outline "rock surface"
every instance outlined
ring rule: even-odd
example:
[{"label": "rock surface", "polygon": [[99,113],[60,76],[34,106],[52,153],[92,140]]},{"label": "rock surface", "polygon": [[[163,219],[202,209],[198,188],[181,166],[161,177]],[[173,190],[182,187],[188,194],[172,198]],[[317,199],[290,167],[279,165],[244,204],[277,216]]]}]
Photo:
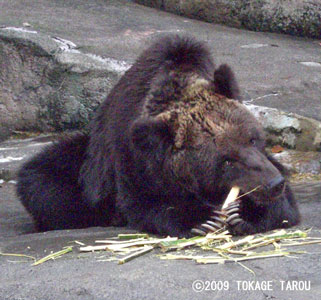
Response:
[{"label": "rock surface", "polygon": [[279,153],[275,153],[273,156],[287,168],[292,174],[302,175],[309,175],[313,177],[313,175],[318,175],[321,180],[321,152],[303,152],[290,150],[286,150]]},{"label": "rock surface", "polygon": [[[212,51],[216,64],[227,63],[233,66],[241,87],[243,99],[250,104],[262,105],[301,115],[321,121],[321,83],[320,44],[316,41],[266,33],[255,33],[187,19],[136,4],[131,1],[121,0],[104,1],[100,0],[89,1],[55,1],[43,0],[22,2],[18,0],[7,1],[0,0],[0,107],[0,139],[4,139],[14,131],[25,130],[50,131],[84,127],[96,106],[101,102],[122,73],[151,41],[162,35],[170,33],[189,34],[207,42]],[[287,136],[287,143],[293,146],[293,135]]]},{"label": "rock surface", "polygon": [[286,113],[276,109],[253,105],[246,105],[261,123],[267,133],[267,140],[270,145],[282,145],[288,148],[295,149],[299,151],[321,151],[321,122],[292,113]]},{"label": "rock surface", "polygon": [[44,148],[47,145],[51,144],[55,136],[49,135],[40,135],[40,136],[19,140],[8,140],[5,142],[0,143],[0,179],[7,181],[16,179],[17,172],[21,165]]},{"label": "rock surface", "polygon": [[88,122],[94,109],[106,96],[114,84],[128,67],[125,63],[110,59],[104,59],[94,55],[81,53],[75,44],[69,41],[48,36],[29,29],[8,27],[0,30],[0,93],[1,97],[0,106],[0,129],[0,137],[8,135],[8,131],[47,131],[83,128]]},{"label": "rock surface", "polygon": [[158,8],[181,15],[209,22],[221,24],[239,28],[244,28],[256,31],[268,31],[315,38],[320,38],[321,34],[321,6],[319,0],[288,0],[284,1],[272,0],[263,0],[259,1],[251,0],[247,1],[241,0],[203,0],[199,1],[191,0],[184,1],[174,0],[136,0],[136,2],[142,4]]},{"label": "rock surface", "polygon": [[[112,87],[130,65],[124,62],[111,59],[104,59],[96,55],[81,53],[75,44],[69,41],[58,38],[53,38],[32,30],[8,27],[0,30],[0,57],[2,69],[0,75],[0,91],[1,97],[0,112],[0,136],[7,137],[11,131],[43,131],[47,132],[55,130],[80,129],[85,127],[92,115],[93,111],[105,98]],[[321,123],[317,121],[291,113],[287,113],[270,108],[257,106],[249,104],[249,108],[260,120],[268,133],[268,140],[271,145],[278,144],[291,148],[303,151],[321,151]],[[244,102],[252,103],[251,99]]]}]

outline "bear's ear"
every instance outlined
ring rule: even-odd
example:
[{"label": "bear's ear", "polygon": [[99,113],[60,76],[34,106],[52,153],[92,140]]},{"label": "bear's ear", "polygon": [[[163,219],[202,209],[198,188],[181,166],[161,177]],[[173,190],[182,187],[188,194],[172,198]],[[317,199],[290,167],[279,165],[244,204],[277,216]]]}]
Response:
[{"label": "bear's ear", "polygon": [[224,64],[219,67],[219,68],[215,70],[214,74],[214,78],[215,92],[224,96],[228,98],[237,100],[241,100],[239,89],[238,85],[236,81],[235,76],[232,70],[228,65]]},{"label": "bear's ear", "polygon": [[131,128],[131,141],[134,147],[139,149],[143,151],[155,150],[161,144],[167,143],[171,143],[173,140],[170,128],[167,123],[163,120],[155,118],[144,118],[134,122]]}]

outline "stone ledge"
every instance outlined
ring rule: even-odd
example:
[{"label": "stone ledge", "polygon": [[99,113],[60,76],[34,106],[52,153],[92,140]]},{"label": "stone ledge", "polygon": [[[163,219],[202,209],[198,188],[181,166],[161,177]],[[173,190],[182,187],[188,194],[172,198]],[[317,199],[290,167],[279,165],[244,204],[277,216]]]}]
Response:
[{"label": "stone ledge", "polygon": [[291,35],[315,38],[320,38],[321,34],[321,6],[319,0],[287,0],[283,1],[273,0],[266,0],[256,1],[250,0],[246,1],[242,0],[203,0],[199,1],[191,0],[182,1],[176,0],[135,0],[135,2],[148,6],[157,8],[180,15],[208,22],[226,25],[238,28],[244,28],[256,31],[265,31],[289,34]]},{"label": "stone ledge", "polygon": [[281,145],[287,148],[294,149],[301,151],[321,151],[321,122],[292,113],[287,113],[276,109],[249,104],[247,107],[261,123],[267,133],[267,140],[270,145]]},{"label": "stone ledge", "polygon": [[82,128],[87,124],[95,107],[104,100],[110,90],[129,66],[125,62],[112,59],[105,59],[96,55],[82,53],[74,43],[55,37],[51,37],[35,31],[22,28],[7,27],[0,29],[0,52],[2,64],[2,69],[0,73],[0,141],[8,137],[13,130],[29,130],[45,132]]}]

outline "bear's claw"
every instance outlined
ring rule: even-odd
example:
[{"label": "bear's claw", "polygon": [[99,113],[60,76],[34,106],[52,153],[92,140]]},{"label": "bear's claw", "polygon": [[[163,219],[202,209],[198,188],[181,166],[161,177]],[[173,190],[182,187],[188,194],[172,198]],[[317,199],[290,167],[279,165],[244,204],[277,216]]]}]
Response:
[{"label": "bear's claw", "polygon": [[226,213],[227,217],[225,221],[226,226],[230,233],[235,234],[241,234],[242,232],[242,227],[247,223],[240,216],[240,206],[241,202],[240,201],[236,201],[232,203],[223,211]]},{"label": "bear's claw", "polygon": [[243,221],[239,216],[239,214],[237,213],[235,213],[233,214],[227,218],[225,222],[226,222],[227,225],[234,226]]},{"label": "bear's claw", "polygon": [[246,222],[240,217],[240,201],[235,201],[229,204],[226,209],[222,211],[218,211],[214,210],[212,216],[211,214],[210,219],[196,227],[191,230],[191,234],[198,235],[204,236],[208,233],[214,232],[225,227],[233,234],[238,232],[238,227],[242,226],[242,224]]},{"label": "bear's claw", "polygon": [[225,212],[227,217],[225,220],[226,225],[230,226],[234,226],[241,222],[243,222],[243,220],[240,216],[240,201],[236,201],[226,206],[228,207],[224,210]]},{"label": "bear's claw", "polygon": [[206,223],[201,224],[202,227],[209,230],[211,232],[217,231],[217,230],[222,228],[223,223],[220,224],[220,223],[215,222],[208,220],[207,219]]},{"label": "bear's claw", "polygon": [[201,224],[197,227],[196,228],[192,228],[191,231],[192,234],[205,236],[208,233],[214,232],[218,230],[223,228],[226,224],[226,222],[221,218],[223,217],[227,218],[227,214],[223,212],[217,211],[213,211],[214,215],[210,216],[210,220],[206,220],[206,222]]},{"label": "bear's claw", "polygon": [[191,231],[192,234],[196,235],[205,236],[207,233],[204,231],[198,228],[192,228]]}]

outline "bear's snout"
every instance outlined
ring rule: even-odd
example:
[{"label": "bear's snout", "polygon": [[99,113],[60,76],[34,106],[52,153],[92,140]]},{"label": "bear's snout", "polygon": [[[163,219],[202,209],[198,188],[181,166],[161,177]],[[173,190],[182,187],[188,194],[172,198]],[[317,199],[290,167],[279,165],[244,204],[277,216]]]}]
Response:
[{"label": "bear's snout", "polygon": [[285,184],[285,178],[281,175],[274,177],[266,186],[266,188],[270,194],[271,196],[271,198],[273,198],[277,197],[283,193]]}]

